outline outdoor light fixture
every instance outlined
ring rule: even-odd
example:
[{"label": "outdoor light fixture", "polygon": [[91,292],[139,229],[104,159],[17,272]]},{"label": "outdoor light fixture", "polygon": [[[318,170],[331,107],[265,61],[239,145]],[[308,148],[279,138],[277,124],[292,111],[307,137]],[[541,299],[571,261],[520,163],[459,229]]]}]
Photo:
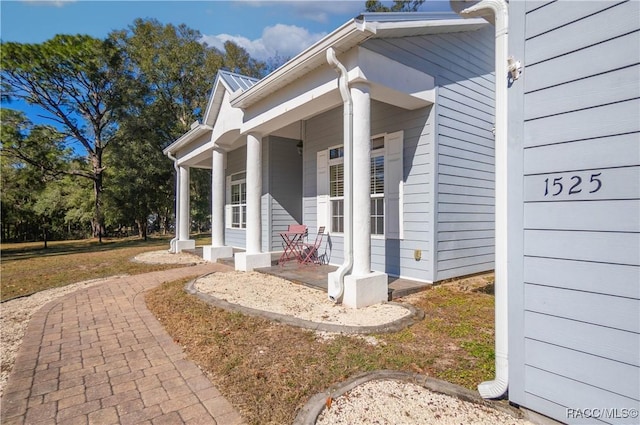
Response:
[{"label": "outdoor light fixture", "polygon": [[301,155],[302,157],[303,149],[303,145],[302,141],[299,141],[297,145],[296,144],[297,151],[300,157]]},{"label": "outdoor light fixture", "polygon": [[509,83],[510,84],[511,84],[520,77],[523,68],[521,63],[520,61],[516,61],[513,57],[508,57],[507,61],[508,63],[508,70],[510,74]]}]

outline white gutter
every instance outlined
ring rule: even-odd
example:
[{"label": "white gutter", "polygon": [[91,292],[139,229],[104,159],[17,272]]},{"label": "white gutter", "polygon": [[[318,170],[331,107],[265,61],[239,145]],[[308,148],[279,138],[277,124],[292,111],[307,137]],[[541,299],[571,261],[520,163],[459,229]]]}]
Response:
[{"label": "white gutter", "polygon": [[478,391],[483,398],[491,399],[503,397],[508,388],[508,318],[507,229],[507,111],[507,78],[509,74],[508,59],[508,4],[503,0],[483,0],[478,3],[461,11],[460,16],[467,17],[486,16],[493,12],[495,29],[495,153],[495,257],[495,365],[496,375],[493,381],[482,382],[478,387]]},{"label": "white gutter", "polygon": [[176,243],[179,238],[179,200],[180,193],[179,189],[180,185],[180,175],[179,168],[177,162],[177,158],[173,156],[171,152],[167,151],[166,154],[173,162],[176,173],[176,186],[175,193],[176,197],[175,214],[176,219],[175,222],[175,236],[170,242],[170,247],[169,252],[176,253]]},{"label": "white gutter", "polygon": [[210,126],[201,124],[196,121],[191,126],[190,130],[164,149],[163,153],[168,156],[170,152],[175,152],[178,150],[207,132],[214,129]]},{"label": "white gutter", "polygon": [[327,62],[339,73],[338,82],[340,93],[344,103],[344,139],[343,143],[344,149],[344,249],[344,262],[335,272],[329,275],[328,290],[328,298],[333,302],[339,302],[343,296],[344,290],[344,277],[353,268],[353,213],[352,215],[353,194],[353,104],[348,85],[348,74],[346,69],[343,64],[338,61],[334,49],[330,47],[326,51]]}]

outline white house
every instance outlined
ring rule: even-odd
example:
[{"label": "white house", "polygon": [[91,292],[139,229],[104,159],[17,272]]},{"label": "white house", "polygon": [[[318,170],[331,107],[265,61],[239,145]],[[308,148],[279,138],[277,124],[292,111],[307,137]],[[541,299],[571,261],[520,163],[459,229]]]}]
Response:
[{"label": "white house", "polygon": [[328,277],[330,296],[354,308],[386,300],[388,275],[430,282],[494,269],[494,28],[482,18],[464,19],[455,14],[365,14],[349,21],[260,81],[223,71],[218,74],[203,121],[165,149],[178,169],[177,234],[171,248],[177,251],[195,246],[189,238],[188,174],[191,167],[212,168],[212,244],[204,250],[207,260],[233,256],[232,247],[245,250],[235,255],[236,270],[246,270],[270,265],[270,252],[282,250],[280,234],[292,223],[306,224],[312,237],[320,226],[325,226],[329,235],[325,248],[329,262],[340,267]]}]

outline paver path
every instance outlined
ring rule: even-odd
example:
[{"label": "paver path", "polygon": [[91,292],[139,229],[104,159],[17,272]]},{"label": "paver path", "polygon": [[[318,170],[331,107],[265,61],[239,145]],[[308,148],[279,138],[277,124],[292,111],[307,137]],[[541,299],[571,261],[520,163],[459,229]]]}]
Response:
[{"label": "paver path", "polygon": [[205,264],[125,277],[109,279],[103,284],[80,290],[48,303],[32,317],[3,396],[0,421],[3,425],[18,424],[155,424],[242,424],[243,420],[238,413],[211,383],[197,366],[186,358],[180,346],[176,344],[146,307],[143,292],[161,283],[215,271],[229,271],[230,267],[214,264]]}]

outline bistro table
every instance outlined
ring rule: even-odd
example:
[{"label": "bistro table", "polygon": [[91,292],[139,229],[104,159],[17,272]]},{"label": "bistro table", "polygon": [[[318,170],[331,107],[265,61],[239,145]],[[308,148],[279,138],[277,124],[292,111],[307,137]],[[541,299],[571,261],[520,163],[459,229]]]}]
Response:
[{"label": "bistro table", "polygon": [[290,226],[288,231],[280,233],[280,235],[283,241],[284,250],[278,262],[281,265],[287,261],[292,259],[299,260],[302,253],[302,245],[303,239],[306,234],[306,226],[301,225],[299,226]]}]

